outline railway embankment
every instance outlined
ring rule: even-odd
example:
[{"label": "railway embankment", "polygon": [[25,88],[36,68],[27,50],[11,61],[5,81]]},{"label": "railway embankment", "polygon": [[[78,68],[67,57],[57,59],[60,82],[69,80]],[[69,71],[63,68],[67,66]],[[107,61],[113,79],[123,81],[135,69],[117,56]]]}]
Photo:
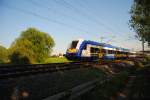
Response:
[{"label": "railway embankment", "polygon": [[101,100],[99,99],[104,100],[141,100],[150,99],[150,79],[149,81],[150,75],[150,62],[148,61],[143,61],[145,60],[140,61],[135,59],[133,69],[129,70],[125,70],[121,72],[116,76],[111,79],[111,80],[106,82],[105,84],[99,85],[96,87],[91,91],[90,91],[86,94],[80,97],[80,100]]},{"label": "railway embankment", "polygon": [[[73,97],[78,100],[78,99],[87,97],[91,98],[85,95],[89,93],[91,94],[91,90],[95,94],[94,92],[95,90],[100,90],[107,95],[107,91],[112,91],[112,87],[116,86],[119,88],[124,86],[120,85],[120,83],[126,81],[126,76],[128,76],[129,72],[134,70],[133,64],[134,63],[130,61],[128,62],[123,62],[102,64],[96,63],[88,63],[83,64],[69,65],[69,67],[74,66],[80,66],[80,67],[67,70],[58,70],[52,73],[47,71],[44,73],[37,74],[24,75],[20,77],[14,77],[0,80],[0,99],[3,100],[9,100],[7,99],[14,100],[41,100],[46,99],[50,97],[58,94],[63,92],[64,94],[68,93],[67,99],[68,98]],[[72,89],[76,90],[81,85],[84,87],[84,83],[85,84],[98,79],[98,81],[90,86],[93,88],[91,88],[87,91],[79,93],[81,95],[74,96],[70,96],[71,94],[74,95]],[[103,82],[104,86],[101,84],[97,84],[102,82],[100,81],[103,81]],[[119,91],[115,87],[113,91]],[[65,96],[57,99],[56,100],[65,98]],[[111,79],[111,81],[106,81],[104,82],[107,79]],[[86,87],[82,89],[87,89]],[[102,88],[99,89],[99,86]],[[111,94],[107,96],[111,96]],[[59,68],[60,67],[56,68],[59,69]]]},{"label": "railway embankment", "polygon": [[147,99],[146,100],[150,99],[150,79],[149,81],[150,77],[150,62],[144,62],[142,66],[140,65],[139,69],[138,67],[137,69],[133,74],[129,76],[128,80],[129,80],[125,87],[121,92],[123,95],[124,93],[125,98],[129,100],[135,100],[140,99],[138,100],[143,100]]}]

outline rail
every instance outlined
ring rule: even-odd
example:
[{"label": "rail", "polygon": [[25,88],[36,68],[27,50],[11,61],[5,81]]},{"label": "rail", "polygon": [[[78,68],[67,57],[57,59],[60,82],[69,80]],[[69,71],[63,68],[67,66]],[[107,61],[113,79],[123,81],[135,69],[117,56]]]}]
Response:
[{"label": "rail", "polygon": [[47,73],[47,72],[51,73],[53,72],[66,70],[75,69],[79,68],[84,67],[88,67],[88,65],[85,65],[83,66],[83,63],[75,62],[72,62],[68,63],[64,63],[48,64],[32,64],[28,65],[30,64],[26,65],[4,65],[2,66],[1,64],[0,69],[0,79],[4,79],[11,78],[19,77],[23,76],[36,74],[43,73]]},{"label": "rail", "polygon": [[67,100],[65,99],[70,100],[72,100],[78,97],[83,94],[84,94],[93,89],[98,85],[104,84],[105,82],[110,80],[111,78],[112,77],[108,77],[108,78],[104,80],[96,79],[92,81],[90,81],[86,83],[84,83],[73,88],[66,91],[61,92],[52,96],[48,97],[42,100]]},{"label": "rail", "polygon": [[58,71],[68,70],[75,69],[82,67],[89,67],[89,65],[97,64],[102,65],[108,64],[119,63],[115,61],[108,61],[110,62],[103,61],[102,63],[96,62],[75,62],[61,63],[45,64],[34,64],[18,65],[0,65],[0,79],[3,79],[12,78],[24,76],[36,74],[43,73],[50,73]]}]

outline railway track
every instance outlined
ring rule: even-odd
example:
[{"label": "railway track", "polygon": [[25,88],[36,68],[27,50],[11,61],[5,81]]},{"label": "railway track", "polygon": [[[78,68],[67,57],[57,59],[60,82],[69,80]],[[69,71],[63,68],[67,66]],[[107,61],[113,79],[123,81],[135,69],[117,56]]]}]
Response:
[{"label": "railway track", "polygon": [[115,62],[117,61],[113,61],[111,62],[105,62],[101,63],[97,62],[77,62],[61,63],[45,64],[34,64],[18,65],[0,65],[0,80],[3,79],[14,78],[18,77],[31,75],[43,73],[50,73],[58,71],[62,71],[67,70],[75,69],[83,67],[87,67],[92,66],[95,64],[102,65],[106,65],[118,63],[121,61],[117,62],[119,61]]},{"label": "railway track", "polygon": [[89,67],[87,66],[89,65],[78,62],[72,62],[68,63],[64,63],[48,64],[37,64],[21,65],[1,65],[0,68],[0,79],[5,79],[18,77],[30,75],[42,73],[51,73],[53,72],[66,70],[75,69],[83,67]]},{"label": "railway track", "polygon": [[[11,96],[14,92],[15,94],[15,96],[22,98],[22,95],[19,93],[22,93],[22,89],[25,89],[25,92],[29,93],[31,92],[36,93],[40,93],[32,90],[38,90],[34,88],[34,82],[38,82],[39,81],[34,81],[32,85],[32,80],[37,79],[39,78],[34,78],[28,79],[27,78],[33,75],[38,76],[38,74],[48,73],[52,73],[52,77],[51,74],[47,74],[51,76],[51,78],[48,76],[49,77],[47,78],[43,78],[47,80],[49,78],[50,79],[55,79],[53,78],[52,78],[54,73],[53,72],[68,70],[70,71],[66,71],[67,73],[71,71],[74,71],[74,69],[83,68],[81,69],[86,68],[93,67],[96,65],[100,66],[98,67],[104,67],[98,65],[103,65],[112,64],[116,62],[105,62],[102,64],[101,64],[98,62],[71,62],[69,63],[50,64],[42,64],[24,65],[0,65],[0,78],[1,84],[0,84],[2,88],[1,91],[5,91],[4,94],[6,94],[7,92],[8,96]],[[62,99],[69,95],[69,98],[75,98],[91,90],[97,85],[97,81],[93,80],[94,81],[83,84],[79,85],[79,84],[74,87],[74,86],[69,89],[68,87],[67,90],[63,90],[63,91],[55,95],[54,94],[47,98],[44,99],[48,100],[54,100],[53,98],[57,98],[55,100],[60,100],[61,97]],[[34,95],[30,94],[29,98],[31,97],[36,98]],[[48,82],[48,81],[39,80],[43,83]],[[54,87],[56,85],[50,84]],[[25,77],[25,83],[23,82]],[[46,88],[42,88],[44,89],[47,91],[49,91],[45,89]],[[101,84],[101,81],[98,81],[98,83],[100,82]],[[50,89],[52,90],[55,89],[55,88]],[[107,76],[106,81],[108,78]],[[58,81],[56,82],[59,82],[59,78]],[[50,85],[49,83],[46,84]],[[103,79],[103,82],[105,83]],[[37,86],[40,87],[40,85]],[[118,74],[113,74],[116,75]],[[27,86],[25,85],[28,84]],[[30,84],[31,86],[28,85]],[[69,73],[68,75],[70,75]],[[42,77],[38,77],[40,78]],[[65,80],[64,82],[66,82]],[[45,85],[44,83],[43,85]],[[42,85],[41,87],[43,87]],[[57,81],[57,78],[56,79]],[[58,85],[59,87],[59,84]],[[57,89],[57,86],[56,88]],[[15,92],[16,91],[18,92]]]}]

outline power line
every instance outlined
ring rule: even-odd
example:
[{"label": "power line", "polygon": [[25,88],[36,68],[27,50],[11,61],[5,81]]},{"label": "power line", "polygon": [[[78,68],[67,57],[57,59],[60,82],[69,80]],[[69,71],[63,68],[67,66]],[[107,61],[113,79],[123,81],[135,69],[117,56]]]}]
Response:
[{"label": "power line", "polygon": [[28,11],[24,9],[19,8],[5,4],[5,6],[3,3],[3,7],[9,8],[23,13],[31,15],[37,17],[41,19],[47,20],[47,21],[55,23],[60,25],[74,29],[79,31],[83,31],[87,33],[89,33],[84,30],[80,28],[70,25],[66,24],[62,22],[60,22],[56,20],[51,19],[48,17],[42,16],[39,14],[29,11]]},{"label": "power line", "polygon": [[[101,26],[107,30],[111,32],[117,33],[120,34],[120,33],[111,28],[109,24],[109,26],[102,22],[96,18],[90,17],[91,14],[94,15],[97,15],[94,13],[90,12],[83,12],[80,8],[80,10],[71,4],[67,1],[65,0],[60,0],[62,1],[64,6],[67,8],[69,8],[81,15],[86,16],[86,18],[92,21],[93,22],[94,22],[100,26]],[[89,9],[89,11],[91,10],[88,8],[84,8],[84,6],[82,4],[78,3],[78,7],[79,5],[83,7],[81,8],[87,9],[85,10]],[[56,0],[54,0],[55,2],[59,3],[61,3]],[[116,37],[121,38],[119,36]],[[115,34],[114,34],[115,36],[117,35]],[[86,1],[81,1],[84,2]],[[92,13],[90,14],[88,13]],[[100,18],[100,17],[99,16],[99,18]],[[118,30],[119,30],[119,29],[118,28]]]},{"label": "power line", "polygon": [[[105,20],[99,16],[99,19],[96,18],[96,20],[100,23],[104,25],[104,27],[108,28],[110,30],[115,32],[116,34],[116,31],[111,28],[112,26],[106,24],[99,20],[100,19]],[[78,0],[78,7],[79,5],[86,10],[92,11],[90,10],[94,11],[93,10],[89,8],[91,7],[86,7],[83,5],[85,2],[85,0],[80,0],[80,3]],[[93,12],[87,12],[89,15],[89,13],[93,15],[97,15],[97,13]],[[86,5],[87,5],[87,4],[86,3]],[[118,32],[117,31],[117,33],[118,33]]]},{"label": "power line", "polygon": [[[90,20],[91,20],[91,17],[90,17],[85,13],[73,6],[69,3],[64,0],[61,0],[61,2],[56,0],[53,1],[65,7],[66,8],[70,9],[75,12],[81,15]],[[93,21],[92,20],[92,22],[93,22]],[[94,20],[94,22],[95,22],[95,21]]]},{"label": "power line", "polygon": [[[74,12],[77,12],[79,14],[86,17],[85,18],[87,18],[88,20],[91,20],[93,22],[99,25],[99,26],[102,26],[104,28],[108,30],[113,30],[107,26],[105,24],[97,20],[97,19],[94,18],[89,16],[89,14],[82,11],[80,10],[68,2],[64,0],[61,0],[61,2],[58,2],[57,0],[54,0],[55,2],[60,4],[61,3],[65,7],[70,9],[73,10]],[[62,3],[61,2],[62,2]],[[103,26],[104,26],[104,27]]]},{"label": "power line", "polygon": [[[83,25],[87,25],[86,24],[79,22],[81,21],[73,17],[67,15],[67,14],[60,12],[58,14],[58,11],[54,9],[53,9],[50,7],[42,4],[36,1],[32,0],[28,0],[29,2],[38,7],[39,7],[43,6],[41,7],[49,10],[56,14],[66,17],[69,19],[73,19],[72,20],[77,22]],[[42,2],[43,2],[43,1],[42,0]]]},{"label": "power line", "polygon": [[[88,5],[86,1],[87,0],[78,0],[78,5],[79,5],[86,10],[88,10],[88,9],[94,11],[92,12],[88,12],[91,13],[93,15],[97,15],[96,11],[95,13],[94,10],[91,9],[93,8],[84,6],[87,5]],[[108,30],[109,29],[116,33],[123,33],[125,32],[121,32],[120,28],[118,28],[120,27],[115,25],[115,28],[116,26],[118,31],[119,29],[120,32],[117,31],[113,29],[111,25],[110,24],[108,25],[104,23],[107,28],[108,26]],[[101,19],[104,20],[100,15],[97,19]],[[103,24],[103,21],[102,22]]]},{"label": "power line", "polygon": [[[83,12],[83,11],[78,9],[78,8],[75,7],[71,4],[64,0],[61,0],[61,2],[59,2],[56,0],[54,0],[55,2],[62,5],[67,8],[72,10],[72,11],[76,12],[81,15],[84,16],[86,16],[86,18],[95,23],[99,25],[99,26],[103,26],[103,28],[106,28],[104,29],[111,31],[109,30],[114,31],[114,30],[109,27],[103,23],[98,20],[94,18],[89,16],[89,13]],[[115,32],[115,33],[116,33],[117,32]],[[98,35],[98,34],[97,33],[97,35]]]},{"label": "power line", "polygon": [[[65,0],[61,0],[61,2],[58,2],[57,0],[53,0],[57,3],[60,4],[69,9],[73,10],[73,11],[78,13],[79,14],[83,16],[87,16],[84,18],[86,18],[92,22],[93,22],[99,25],[99,26],[103,26],[102,27],[111,32],[113,31],[114,33],[119,33],[117,32],[116,32],[112,29],[103,23],[94,18],[89,16],[89,14],[86,14],[88,13],[81,11],[83,10],[80,10],[72,5],[66,1]],[[116,37],[121,38],[119,36]],[[99,35],[98,33],[97,35]],[[115,35],[117,34],[113,34]],[[83,6],[82,5],[82,7],[83,7]],[[110,30],[111,30],[112,31],[110,31]]]},{"label": "power line", "polygon": [[[68,17],[67,14],[61,13],[59,12],[58,14],[57,12],[56,10],[42,4],[33,0],[29,0],[29,2],[38,7],[39,7],[43,6],[41,7],[49,10],[55,13],[56,14],[57,14],[64,16],[73,20],[74,21],[75,21],[85,26],[86,25],[87,26],[89,25],[81,23],[81,21],[73,17]],[[91,35],[94,37],[98,37],[97,36],[93,36],[92,34],[89,33],[92,33],[86,30],[84,30],[86,33],[88,33],[88,35]],[[79,29],[83,31],[83,30],[84,29],[77,28]],[[96,35],[97,35],[97,34],[96,33]]]},{"label": "power line", "polygon": [[[116,33],[118,33],[118,32],[112,29],[112,28],[108,26],[104,23],[100,21],[99,20],[89,16],[90,15],[89,12],[83,12],[80,8],[80,10],[71,4],[67,1],[65,0],[60,0],[62,1],[64,6],[67,8],[69,8],[81,15],[86,16],[86,18],[91,20],[93,22],[97,23],[99,25],[105,26],[103,27],[105,28],[112,31]],[[78,3],[78,5],[81,5],[82,7],[82,8],[85,6],[82,6],[82,4]],[[61,3],[56,0],[54,0],[55,2],[59,3]],[[86,10],[90,8],[85,8]],[[112,42],[112,39],[108,40],[110,41],[111,40]],[[95,15],[97,14],[92,14]],[[91,11],[90,13],[92,13]],[[112,36],[111,38],[113,38]],[[66,5],[67,5],[67,6],[66,7]],[[90,10],[89,9],[89,11],[90,11]],[[119,30],[119,29],[118,28],[118,30]],[[116,36],[115,35],[115,37],[116,37]],[[120,38],[120,37],[119,36],[119,38]]]},{"label": "power line", "polygon": [[[96,22],[97,21],[93,20],[90,19],[90,17],[87,16],[89,15],[86,15],[83,11],[83,13],[79,10],[75,8],[74,8],[68,3],[63,0],[60,1],[62,2],[60,2],[56,0],[53,1],[60,5],[66,7],[64,8],[70,9],[75,12],[76,12],[81,15],[86,17],[83,18],[87,18],[89,20],[91,20],[91,23],[92,22],[96,23]],[[96,36],[100,34],[96,34],[94,33]],[[66,5],[66,3],[67,3],[67,4]],[[97,24],[98,24],[99,23],[97,23]]]}]

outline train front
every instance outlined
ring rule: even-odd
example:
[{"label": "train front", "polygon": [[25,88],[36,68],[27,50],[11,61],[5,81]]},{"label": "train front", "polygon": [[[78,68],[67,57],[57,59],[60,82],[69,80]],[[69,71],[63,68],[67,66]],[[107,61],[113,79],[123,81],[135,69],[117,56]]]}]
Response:
[{"label": "train front", "polygon": [[69,46],[69,47],[66,52],[66,55],[65,55],[67,59],[72,60],[79,60],[80,58],[79,50],[80,46],[83,41],[82,39],[78,39],[80,40],[76,40],[72,41],[70,45]]}]

